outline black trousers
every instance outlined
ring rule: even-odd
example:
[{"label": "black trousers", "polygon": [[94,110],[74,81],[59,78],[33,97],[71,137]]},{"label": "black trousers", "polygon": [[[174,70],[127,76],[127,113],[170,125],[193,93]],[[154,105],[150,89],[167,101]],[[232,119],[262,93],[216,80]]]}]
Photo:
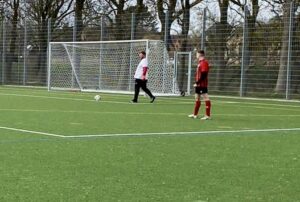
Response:
[{"label": "black trousers", "polygon": [[147,87],[147,80],[135,79],[135,92],[133,101],[137,102],[138,101],[139,91],[140,93],[140,88],[142,88],[142,89],[145,93],[149,95],[150,98],[153,98],[154,97],[151,92]]}]

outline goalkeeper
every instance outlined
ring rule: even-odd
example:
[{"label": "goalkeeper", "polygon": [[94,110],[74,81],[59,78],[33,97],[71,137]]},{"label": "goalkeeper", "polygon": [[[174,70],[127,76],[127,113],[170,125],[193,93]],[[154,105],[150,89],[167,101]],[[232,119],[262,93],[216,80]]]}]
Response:
[{"label": "goalkeeper", "polygon": [[130,102],[135,103],[137,103],[140,90],[140,88],[149,96],[151,100],[150,103],[153,103],[156,97],[154,96],[153,95],[149,89],[147,88],[148,72],[149,67],[148,66],[148,62],[146,57],[146,53],[145,51],[141,51],[140,53],[139,51],[139,57],[141,60],[136,69],[134,77],[135,81],[135,91],[133,100]]}]

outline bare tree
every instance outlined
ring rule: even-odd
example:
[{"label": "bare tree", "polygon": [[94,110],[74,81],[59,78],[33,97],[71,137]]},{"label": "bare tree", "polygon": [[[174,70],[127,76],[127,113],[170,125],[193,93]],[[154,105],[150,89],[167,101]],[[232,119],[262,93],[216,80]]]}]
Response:
[{"label": "bare tree", "polygon": [[81,41],[81,37],[82,31],[84,27],[83,26],[83,15],[84,5],[86,0],[76,0],[75,5],[75,18],[76,34],[76,39],[77,41]]},{"label": "bare tree", "polygon": [[13,64],[15,61],[16,63],[18,59],[16,55],[17,41],[17,32],[18,34],[17,27],[19,19],[19,10],[20,2],[21,1],[17,0],[6,1],[7,6],[12,9],[12,13],[13,14],[9,15],[11,26],[10,35],[8,43],[8,46],[9,48],[6,54],[6,59],[5,78],[8,80],[5,82],[10,83],[12,78],[11,79]]},{"label": "bare tree", "polygon": [[229,32],[228,27],[228,14],[229,0],[217,0],[219,1],[220,13],[220,22],[217,22],[215,26],[216,26],[216,33],[215,54],[216,74],[216,86],[217,90],[221,90],[224,86],[223,81],[224,75],[226,68],[226,62],[227,64],[225,57],[226,53],[227,37]]},{"label": "bare tree", "polygon": [[[162,29],[161,30],[161,34],[162,40],[165,36],[166,37],[166,41],[167,49],[170,50],[170,47],[173,45],[170,32],[172,23],[176,20],[184,13],[185,17],[189,16],[189,10],[203,1],[204,0],[196,0],[191,3],[188,1],[182,1],[181,5],[186,5],[179,8],[177,8],[177,0],[167,0],[169,1],[161,0],[157,0],[156,2],[157,12],[159,19],[160,20]],[[185,31],[188,26],[190,25],[185,24]],[[166,21],[166,16],[168,20]],[[168,16],[165,15],[168,14]],[[187,23],[187,21],[184,22]],[[188,7],[188,12],[187,10]]]},{"label": "bare tree", "polygon": [[[182,17],[178,19],[179,23],[180,24],[182,28],[181,39],[181,48],[180,46],[181,51],[185,52],[188,51],[188,34],[190,27],[190,4],[189,0],[181,0],[181,4],[183,13],[182,12]],[[187,89],[187,76],[185,73],[188,61],[187,61],[185,56],[184,55],[179,66],[178,67],[178,78],[179,90],[184,93],[184,89]]]},{"label": "bare tree", "polygon": [[[294,26],[298,24],[299,17],[295,19],[295,13],[298,9],[300,3],[299,0],[294,1],[292,0],[288,0],[281,2],[281,1],[278,3],[282,3],[283,13],[282,19],[283,21],[283,31],[281,41],[280,63],[277,81],[275,89],[275,92],[279,93],[285,91],[287,87],[286,85],[287,83],[287,71],[288,73],[287,67],[288,59],[289,40],[290,40],[289,36],[296,33],[297,26]],[[291,18],[296,20],[293,25],[292,33],[290,33],[290,22]],[[290,64],[290,66],[294,66],[292,65],[297,63],[298,62],[293,59],[297,57],[291,57]],[[300,52],[296,50],[291,48],[290,50],[293,51],[289,54],[296,56],[294,55],[298,52],[299,53]],[[297,89],[295,88],[300,88],[300,86],[296,84],[297,85],[290,86],[293,87],[295,91]],[[296,79],[300,77],[299,75],[295,74],[295,75],[291,77]],[[290,71],[296,73],[297,71],[290,69]],[[297,68],[298,68],[296,64],[295,66]]]},{"label": "bare tree", "polygon": [[295,3],[295,7],[294,8],[296,11],[296,16],[295,16],[293,28],[294,28],[293,33],[294,33],[293,38],[293,44],[292,51],[293,51],[291,59],[292,60],[292,64],[291,81],[292,79],[291,86],[291,93],[300,93],[300,62],[299,58],[300,52],[300,39],[299,35],[300,31],[300,13],[298,12],[300,7],[300,0],[298,0],[293,3]]},{"label": "bare tree", "polygon": [[56,27],[62,22],[64,18],[74,11],[73,7],[73,0],[58,0],[54,1],[50,0],[40,0],[36,1],[29,1],[28,3],[30,8],[28,12],[30,15],[32,20],[36,22],[37,26],[38,26],[37,41],[39,52],[36,73],[39,78],[42,84],[45,84],[46,80],[46,59],[48,36],[47,38],[48,28],[48,22],[52,21],[51,22],[51,26],[49,31],[52,31]]},{"label": "bare tree", "polygon": [[278,76],[276,85],[275,90],[275,92],[280,93],[285,91],[286,89],[287,68],[288,53],[289,39],[290,16],[291,12],[292,0],[286,0],[285,2],[281,2],[283,7],[283,29],[281,45],[280,60],[280,64]]},{"label": "bare tree", "polygon": [[248,78],[247,73],[250,67],[250,62],[251,58],[253,55],[254,48],[258,46],[256,39],[255,41],[255,36],[257,28],[257,17],[259,10],[259,4],[258,0],[253,0],[249,2],[248,2],[251,6],[252,10],[250,12],[250,8],[244,4],[245,3],[240,0],[230,0],[233,4],[238,5],[246,14],[244,17],[243,15],[245,23],[247,22],[246,26],[247,24],[246,30],[243,31],[247,33],[246,36],[247,38],[244,40],[245,44],[244,43],[245,48],[244,61],[244,76],[243,81],[246,85],[244,87],[244,92],[248,91],[247,90],[247,82]]}]

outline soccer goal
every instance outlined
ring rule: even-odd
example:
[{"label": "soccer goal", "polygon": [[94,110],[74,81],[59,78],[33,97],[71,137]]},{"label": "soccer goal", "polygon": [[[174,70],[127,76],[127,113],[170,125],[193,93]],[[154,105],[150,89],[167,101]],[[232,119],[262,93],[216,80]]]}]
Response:
[{"label": "soccer goal", "polygon": [[174,65],[168,62],[169,58],[164,42],[157,40],[129,40],[125,41],[108,41],[86,42],[49,42],[48,69],[48,90],[76,90],[93,92],[132,93],[134,90],[134,81],[133,77],[137,66],[140,61],[138,53],[143,50],[147,51],[147,56],[149,68],[148,86],[155,95],[178,95],[179,91],[177,86],[177,82],[174,81],[175,77]]}]

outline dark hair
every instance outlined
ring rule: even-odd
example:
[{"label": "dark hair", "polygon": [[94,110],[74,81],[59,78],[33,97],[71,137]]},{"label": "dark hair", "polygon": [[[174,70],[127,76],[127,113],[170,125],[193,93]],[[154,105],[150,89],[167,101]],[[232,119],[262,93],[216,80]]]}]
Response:
[{"label": "dark hair", "polygon": [[204,56],[205,55],[205,51],[203,50],[197,50],[198,53]]},{"label": "dark hair", "polygon": [[146,52],[144,51],[140,51],[139,53],[144,54],[142,55],[146,56]]}]

